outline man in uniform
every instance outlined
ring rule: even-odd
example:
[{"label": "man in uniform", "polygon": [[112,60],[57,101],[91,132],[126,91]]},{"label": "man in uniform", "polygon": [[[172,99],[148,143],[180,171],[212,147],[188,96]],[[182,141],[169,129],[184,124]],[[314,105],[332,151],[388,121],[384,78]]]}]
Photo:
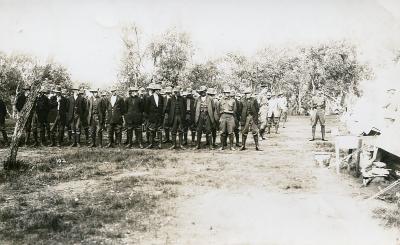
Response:
[{"label": "man in uniform", "polygon": [[[46,138],[46,127],[48,124],[48,116],[50,108],[50,103],[49,99],[46,94],[48,90],[44,87],[42,87],[38,96],[36,103],[36,108],[35,106],[37,119],[35,127],[37,131],[39,128],[40,143],[39,145],[43,146],[47,145]],[[37,146],[39,142],[36,142]],[[36,134],[37,136],[37,132],[36,130]]]},{"label": "man in uniform", "polygon": [[[186,110],[185,99],[181,95],[181,90],[180,86],[176,86],[173,90],[174,95],[168,100],[165,113],[165,117],[168,123],[167,125],[171,128],[172,140],[173,144],[170,149],[184,149],[183,145],[183,135],[184,123],[186,114]],[[179,136],[179,142],[177,142],[177,133]]]},{"label": "man in uniform", "polygon": [[73,88],[73,95],[69,96],[68,102],[67,123],[69,124],[70,135],[71,133],[73,140],[73,144],[72,142],[71,147],[80,147],[80,138],[81,134],[82,122],[84,119],[85,114],[86,106],[85,102],[81,96],[78,88]]},{"label": "man in uniform", "polygon": [[242,103],[241,120],[240,122],[242,127],[242,146],[240,150],[246,150],[246,142],[248,133],[251,129],[253,135],[255,146],[257,151],[260,151],[258,137],[259,132],[258,125],[258,119],[259,107],[258,103],[256,99],[251,97],[251,89],[249,89],[249,88],[245,90],[245,98],[242,99]]},{"label": "man in uniform", "polygon": [[322,92],[317,88],[315,95],[312,98],[311,103],[311,107],[313,110],[311,113],[312,134],[312,139],[310,139],[310,141],[314,141],[315,140],[315,136],[316,126],[319,120],[321,127],[322,141],[326,141],[325,136],[325,112],[326,100]]},{"label": "man in uniform", "polygon": [[281,114],[282,128],[285,128],[285,124],[287,121],[288,107],[288,103],[287,99],[284,95],[283,92],[280,92],[278,96],[279,104],[279,106],[281,110]]},{"label": "man in uniform", "polygon": [[[89,111],[86,109],[84,115],[82,122],[82,128],[85,135],[85,141],[88,146],[89,144],[89,128],[88,115]],[[84,101],[85,107],[85,108],[88,108],[89,106],[89,99],[86,93],[87,90],[83,89],[81,89],[80,92],[79,92]]]},{"label": "man in uniform", "polygon": [[136,86],[129,89],[129,97],[125,99],[125,104],[126,112],[124,116],[127,129],[128,148],[133,148],[133,132],[135,132],[135,138],[139,145],[139,148],[143,149],[142,136],[143,113],[144,111],[144,102],[142,98],[140,98],[138,92],[139,90]]},{"label": "man in uniform", "polygon": [[90,148],[97,147],[96,139],[98,135],[98,142],[101,148],[103,145],[103,132],[105,123],[106,109],[106,100],[100,97],[98,90],[93,89],[89,91],[93,94],[88,100],[87,121],[90,129],[91,143]]},{"label": "man in uniform", "polygon": [[280,116],[281,109],[280,108],[279,101],[276,97],[276,95],[274,92],[271,94],[271,98],[268,102],[267,120],[268,128],[267,134],[270,134],[270,130],[272,125],[274,125],[275,129],[275,133],[278,134],[278,132]]},{"label": "man in uniform", "polygon": [[9,142],[5,126],[5,119],[7,114],[7,110],[6,105],[2,98],[0,98],[0,130],[2,134],[3,138],[4,141],[6,146],[10,145],[9,144]]},{"label": "man in uniform", "polygon": [[[18,93],[15,105],[18,115],[18,118],[25,104],[30,92],[30,87],[26,87],[19,93]],[[31,131],[32,125],[32,120],[33,114],[32,112],[28,115],[28,119],[24,128],[25,134],[25,146],[28,146],[29,144]]]},{"label": "man in uniform", "polygon": [[122,97],[118,96],[116,88],[111,88],[111,97],[107,100],[106,105],[106,122],[108,126],[108,134],[109,144],[106,146],[109,148],[113,148],[115,145],[115,143],[120,146],[122,146],[122,135],[123,117],[125,110],[125,103]]},{"label": "man in uniform", "polygon": [[231,90],[231,95],[230,93],[231,98],[235,100],[237,110],[234,116],[235,120],[235,126],[234,131],[236,147],[241,147],[239,137],[239,125],[241,114],[241,105],[240,100],[236,99],[236,94],[234,90]]},{"label": "man in uniform", "polygon": [[[67,123],[67,117],[68,101],[63,95],[62,97],[61,87],[57,87],[55,91],[54,90],[55,95],[50,98],[51,107],[54,109],[55,113],[55,118],[52,124],[51,131],[51,146],[56,146],[56,144],[59,148],[63,143],[64,134],[64,130]],[[56,143],[56,135],[58,131],[58,135],[57,144]]]},{"label": "man in uniform", "polygon": [[195,122],[195,100],[192,94],[192,91],[189,87],[186,91],[186,96],[184,96],[185,100],[185,111],[184,132],[184,145],[188,144],[188,132],[190,129],[191,133],[192,144],[194,147],[195,142],[196,130],[194,120]]},{"label": "man in uniform", "polygon": [[212,144],[213,147],[216,148],[216,140],[218,127],[219,119],[220,114],[219,113],[218,108],[219,102],[216,96],[216,90],[213,88],[208,88],[207,91],[207,95],[211,98],[213,102],[214,112],[214,118],[215,124],[212,129],[212,138],[211,136],[212,141],[210,142],[207,140],[206,144]]},{"label": "man in uniform", "polygon": [[230,92],[229,88],[224,88],[223,93],[223,97],[220,102],[219,106],[220,122],[220,130],[221,136],[220,134],[222,146],[220,150],[225,150],[225,145],[222,143],[226,140],[225,139],[229,137],[229,146],[230,150],[236,150],[233,146],[234,136],[235,120],[235,116],[237,112],[236,101],[230,96],[231,90]]},{"label": "man in uniform", "polygon": [[[201,86],[198,92],[200,95],[196,100],[195,118],[195,122],[197,126],[197,149],[201,149],[201,141],[202,133],[204,132],[209,142],[212,142],[211,133],[212,133],[212,129],[215,125],[214,113],[215,109],[214,107],[214,103],[210,97],[205,94],[207,89],[205,86]],[[212,144],[209,144],[209,149],[211,150],[213,149]]]},{"label": "man in uniform", "polygon": [[148,119],[148,125],[147,125],[149,132],[149,142],[150,144],[146,147],[149,149],[155,147],[155,142],[156,134],[158,134],[159,141],[157,146],[160,150],[162,146],[162,132],[164,120],[164,101],[160,94],[161,86],[162,85],[156,84],[152,86],[152,94],[147,98],[145,111],[147,115]]},{"label": "man in uniform", "polygon": [[[164,113],[167,113],[166,108],[167,105],[172,96],[172,88],[171,86],[167,86],[165,89],[165,95],[161,97],[164,99]],[[170,137],[170,128],[168,125],[167,119],[165,117],[164,120],[164,125],[165,141],[162,143],[169,143],[171,142]],[[161,92],[160,90],[160,94],[161,96]]]}]

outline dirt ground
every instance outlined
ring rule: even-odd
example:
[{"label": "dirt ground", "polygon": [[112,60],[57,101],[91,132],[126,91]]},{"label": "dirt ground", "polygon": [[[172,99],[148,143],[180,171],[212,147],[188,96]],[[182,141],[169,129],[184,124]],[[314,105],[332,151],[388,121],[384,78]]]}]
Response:
[{"label": "dirt ground", "polygon": [[[100,149],[86,150],[74,155],[71,149],[42,149],[35,151],[31,149],[21,149],[20,158],[25,159],[50,157],[67,160],[55,166],[43,165],[28,176],[30,180],[4,175],[0,184],[0,191],[4,194],[0,201],[3,212],[0,216],[8,219],[0,223],[0,241],[7,244],[40,242],[44,243],[131,244],[400,244],[398,229],[384,227],[381,220],[373,218],[373,210],[389,204],[378,200],[370,201],[365,200],[377,190],[377,185],[360,189],[361,181],[344,173],[337,176],[332,168],[322,168],[314,166],[313,151],[333,150],[333,143],[309,142],[310,130],[309,120],[305,117],[290,117],[286,128],[281,129],[279,134],[268,135],[268,139],[261,142],[262,152],[255,152],[251,136],[247,151],[242,152],[197,150],[176,151]],[[32,209],[28,204],[33,200],[40,200],[43,195],[48,199],[58,195],[62,200],[42,206],[42,211],[51,208],[61,213],[58,217],[60,229],[54,229],[54,225],[36,225],[23,228],[14,224],[16,219],[27,219],[32,215],[7,215],[10,207],[21,206],[22,213]],[[85,230],[92,221],[89,232],[82,232],[79,237],[73,236],[77,230],[66,224],[72,224]],[[328,119],[328,129],[338,123],[335,117]],[[72,212],[86,211],[78,217],[67,215],[66,210]],[[23,235],[12,234],[11,229],[20,229]],[[113,213],[113,218],[108,220],[104,213]],[[34,179],[34,188],[26,187]],[[90,215],[86,210],[88,206],[92,207]],[[28,201],[22,206],[20,198]],[[93,214],[93,210],[99,210],[99,215]],[[2,149],[1,156],[6,153]],[[112,200],[103,203],[108,198]],[[125,202],[129,199],[135,202]]]}]

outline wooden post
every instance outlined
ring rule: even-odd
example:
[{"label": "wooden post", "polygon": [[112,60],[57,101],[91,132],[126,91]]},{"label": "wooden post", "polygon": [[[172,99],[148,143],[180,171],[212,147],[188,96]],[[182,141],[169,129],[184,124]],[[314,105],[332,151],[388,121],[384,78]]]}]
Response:
[{"label": "wooden post", "polygon": [[32,84],[31,88],[31,92],[16,122],[14,130],[14,134],[13,134],[8,156],[4,165],[4,169],[13,169],[18,168],[17,160],[17,156],[19,144],[19,141],[21,137],[29,116],[34,106],[37,97],[41,87],[42,81],[43,80],[39,79]]}]

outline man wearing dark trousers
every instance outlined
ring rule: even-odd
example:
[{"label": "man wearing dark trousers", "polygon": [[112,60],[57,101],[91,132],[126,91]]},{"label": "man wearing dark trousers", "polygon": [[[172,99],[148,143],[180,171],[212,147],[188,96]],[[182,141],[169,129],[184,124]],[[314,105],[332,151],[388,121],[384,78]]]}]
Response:
[{"label": "man wearing dark trousers", "polygon": [[[46,94],[47,90],[43,87],[40,91],[39,95],[36,101],[36,108],[35,106],[36,111],[37,121],[36,126],[36,130],[38,127],[39,131],[40,141],[39,145],[43,146],[47,145],[46,136],[46,125],[48,125],[48,116],[50,109],[50,103],[49,99]],[[36,144],[38,143],[37,141]]]},{"label": "man wearing dark trousers", "polygon": [[108,131],[109,144],[107,145],[108,149],[114,147],[116,143],[118,146],[122,146],[122,132],[123,120],[123,116],[125,109],[125,103],[122,97],[117,95],[117,91],[114,87],[111,91],[111,97],[107,101],[107,108],[106,112],[107,116],[106,116]]},{"label": "man wearing dark trousers", "polygon": [[[17,96],[16,103],[15,105],[18,115],[20,114],[25,104],[30,92],[30,87],[25,87]],[[28,117],[28,119],[24,128],[25,134],[25,146],[28,146],[30,141],[31,131],[32,125],[32,121],[33,113],[31,112]]]},{"label": "man wearing dark trousers", "polygon": [[[220,120],[220,124],[221,142],[225,141],[225,139],[229,138],[229,146],[230,150],[235,150],[234,146],[233,148],[234,135],[235,119],[234,115],[235,115],[237,111],[236,104],[235,100],[230,96],[230,89],[228,88],[224,88],[223,93],[224,95],[220,102],[219,106]],[[223,150],[225,149],[225,145],[222,142],[222,145],[221,149]]]},{"label": "man wearing dark trousers", "polygon": [[96,140],[98,135],[98,142],[101,147],[103,146],[103,131],[105,122],[105,118],[106,110],[105,103],[106,101],[101,98],[98,92],[98,90],[93,90],[93,89],[89,91],[93,94],[92,95],[88,100],[88,104],[87,121],[89,126],[90,132],[91,143],[90,148],[97,147]]},{"label": "man wearing dark trousers", "polygon": [[259,140],[258,136],[259,132],[258,123],[259,105],[256,99],[251,97],[251,89],[245,89],[245,96],[242,100],[241,105],[241,113],[240,122],[242,129],[242,146],[240,150],[246,150],[246,144],[248,132],[251,130],[254,140],[255,146],[257,151],[261,150],[259,147]]},{"label": "man wearing dark trousers", "polygon": [[[165,95],[161,97],[165,98],[164,99],[163,106],[164,104],[164,113],[166,113],[166,106],[171,98],[172,98],[172,87],[169,86],[165,88]],[[164,125],[165,141],[164,139],[163,143],[169,143],[171,142],[170,135],[170,128],[166,119],[165,117],[164,120]]]},{"label": "man wearing dark trousers", "polygon": [[[215,110],[213,101],[206,93],[207,88],[205,86],[201,86],[199,90],[200,96],[196,101],[196,105],[195,122],[197,126],[197,145],[196,149],[201,149],[201,141],[202,133],[205,133],[208,142],[212,142],[212,130],[215,125],[214,112]],[[209,149],[212,150],[213,148],[212,144],[209,144]]]},{"label": "man wearing dark trousers", "polygon": [[56,94],[50,99],[51,107],[55,107],[56,116],[53,124],[51,128],[51,146],[56,146],[56,135],[58,132],[57,145],[59,147],[63,144],[64,134],[64,130],[66,126],[67,122],[67,120],[68,100],[63,96],[62,95],[60,86],[59,88],[58,86],[54,92]]},{"label": "man wearing dark trousers", "polygon": [[0,130],[2,134],[3,138],[4,141],[6,146],[10,145],[9,144],[9,142],[5,126],[5,120],[7,113],[7,109],[4,101],[0,97]]},{"label": "man wearing dark trousers", "polygon": [[161,149],[162,145],[162,134],[164,119],[164,101],[159,93],[160,93],[161,87],[159,84],[154,84],[152,87],[152,93],[147,99],[145,111],[147,115],[148,119],[149,141],[150,144],[146,147],[149,149],[155,147],[155,142],[156,134],[158,134],[159,140],[159,144],[158,142],[157,148]]},{"label": "man wearing dark trousers", "polygon": [[190,129],[191,133],[191,143],[194,147],[195,142],[196,130],[194,120],[195,122],[195,100],[192,93],[192,91],[190,88],[186,90],[185,104],[185,111],[184,134],[184,141],[183,145],[187,145],[188,143],[188,132]]},{"label": "man wearing dark trousers", "polygon": [[129,88],[129,95],[127,99],[126,97],[125,104],[126,112],[124,116],[125,118],[125,122],[127,129],[127,134],[128,148],[133,148],[133,131],[135,134],[135,138],[138,143],[139,148],[143,149],[142,128],[143,121],[144,103],[143,99],[139,97],[138,92],[139,90],[137,86]]},{"label": "man wearing dark trousers", "polygon": [[77,88],[73,88],[73,95],[68,99],[68,103],[67,122],[70,126],[71,134],[73,138],[73,142],[71,146],[74,147],[80,147],[80,139],[82,126],[82,122],[84,119],[85,111],[86,109],[86,105]]},{"label": "man wearing dark trousers", "polygon": [[[173,146],[169,149],[184,149],[183,144],[183,131],[186,112],[185,109],[186,109],[185,100],[181,95],[181,88],[177,85],[173,90],[174,95],[170,99],[167,104],[166,109],[165,117],[167,118],[168,124],[172,130],[171,131]],[[179,142],[177,142],[177,133],[179,137]]]}]

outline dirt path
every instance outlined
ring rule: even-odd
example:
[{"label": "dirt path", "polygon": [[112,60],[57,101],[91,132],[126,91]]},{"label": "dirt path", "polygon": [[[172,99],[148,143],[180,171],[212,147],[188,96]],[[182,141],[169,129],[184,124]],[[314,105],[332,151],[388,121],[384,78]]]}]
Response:
[{"label": "dirt path", "polygon": [[396,244],[396,231],[386,229],[379,225],[379,221],[372,218],[371,208],[377,203],[364,201],[366,195],[360,192],[356,181],[344,176],[337,176],[332,169],[322,169],[314,167],[313,158],[315,143],[307,141],[310,129],[307,118],[291,118],[285,129],[278,135],[272,134],[267,141],[262,142],[263,152],[255,152],[251,141],[248,152],[217,152],[206,154],[183,152],[177,154],[182,161],[182,169],[174,173],[177,178],[193,178],[180,188],[181,196],[176,203],[176,222],[165,227],[162,232],[166,244],[367,244]]}]

